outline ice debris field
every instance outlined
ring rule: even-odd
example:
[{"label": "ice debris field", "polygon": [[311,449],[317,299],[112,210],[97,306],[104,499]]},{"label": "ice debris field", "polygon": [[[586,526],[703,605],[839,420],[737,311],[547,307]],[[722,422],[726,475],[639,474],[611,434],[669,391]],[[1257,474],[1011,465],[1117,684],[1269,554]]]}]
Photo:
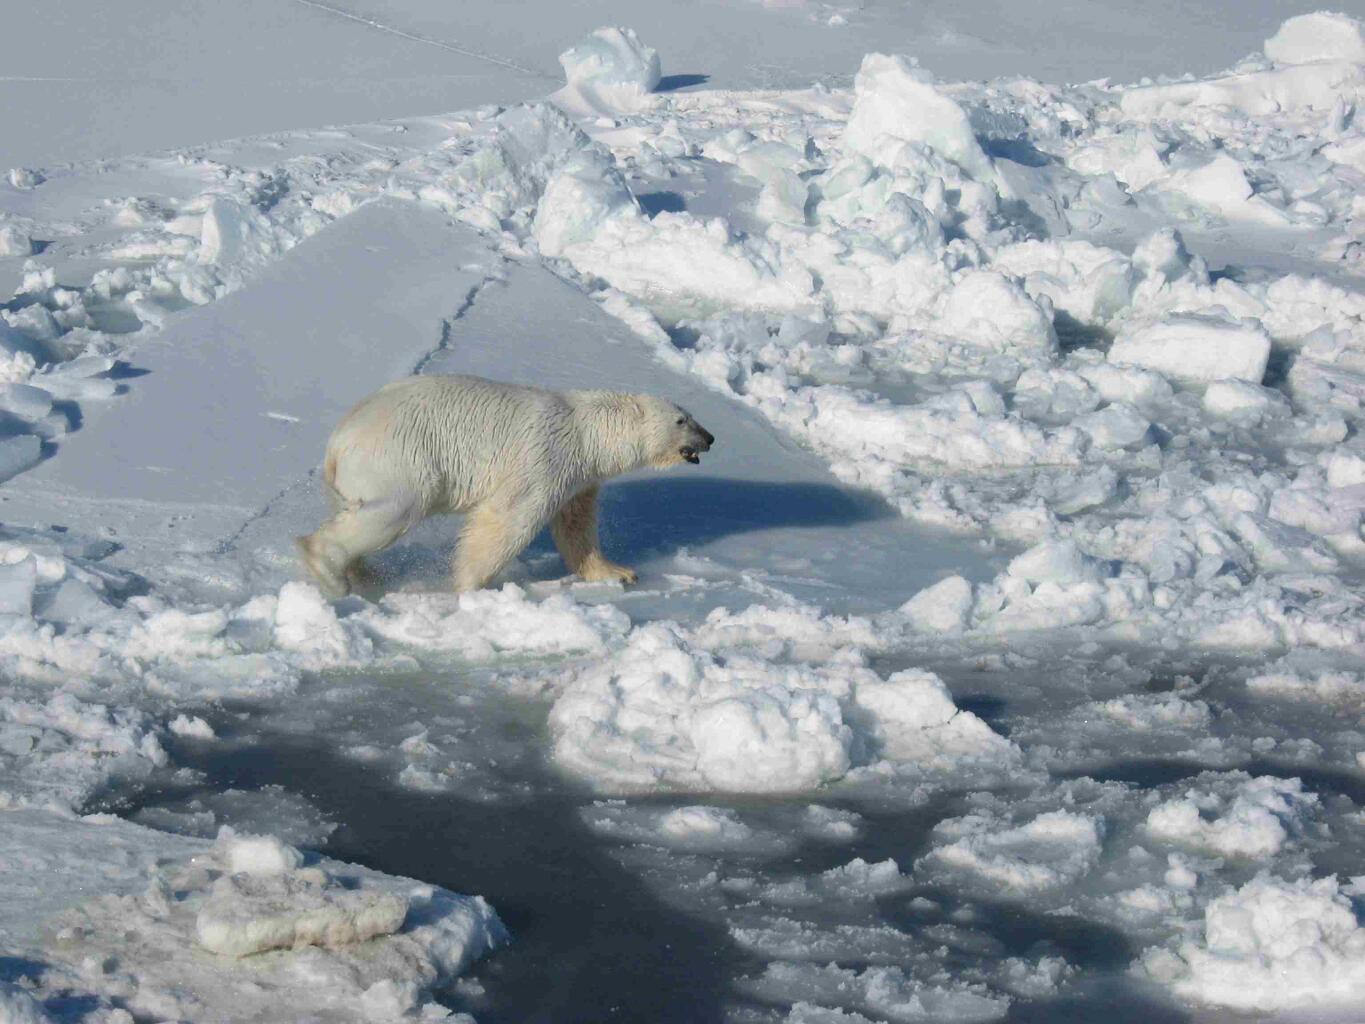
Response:
[{"label": "ice debris field", "polygon": [[[0,617],[0,1021],[649,1020],[762,1022],[1362,1019],[1365,1003],[1365,25],[1344,13],[1287,18],[1259,49],[1219,73],[1059,86],[1020,76],[957,82],[896,53],[870,52],[842,78],[793,89],[666,88],[669,40],[615,27],[563,41],[561,86],[538,79],[542,99],[399,120],[261,135],[116,159],[13,167],[0,189]],[[315,465],[337,416],[380,383],[411,372],[469,372],[551,386],[623,386],[680,400],[719,437],[702,468],[633,476],[604,491],[604,546],[640,569],[638,587],[575,582],[542,539],[487,591],[445,593],[453,526],[430,521],[377,561],[381,584],[333,604],[301,577],[290,543],[323,515]],[[766,3],[744,14],[857,31],[859,6]]]}]

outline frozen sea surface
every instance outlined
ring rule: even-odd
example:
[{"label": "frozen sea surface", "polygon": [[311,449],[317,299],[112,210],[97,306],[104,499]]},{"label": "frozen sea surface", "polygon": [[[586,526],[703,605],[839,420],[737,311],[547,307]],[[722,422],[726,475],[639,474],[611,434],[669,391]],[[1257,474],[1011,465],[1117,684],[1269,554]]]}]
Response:
[{"label": "frozen sea surface", "polygon": [[[455,794],[414,792],[365,762],[340,755],[329,741],[253,729],[252,715],[213,719],[221,744],[183,744],[175,750],[177,763],[204,774],[195,784],[104,795],[99,805],[151,825],[195,827],[192,811],[228,794],[236,807],[212,820],[244,830],[274,829],[272,791],[297,793],[321,820],[340,823],[318,845],[326,854],[375,869],[486,895],[512,933],[517,955],[493,958],[441,995],[443,1002],[490,1022],[624,1020],[707,1021],[783,1019],[781,993],[746,992],[746,983],[761,975],[771,956],[746,944],[748,932],[735,933],[751,899],[738,892],[702,911],[660,880],[703,872],[793,880],[809,879],[861,858],[870,863],[911,858],[928,849],[932,828],[962,806],[960,797],[944,796],[907,808],[846,796],[818,805],[828,830],[857,821],[857,838],[833,838],[817,829],[792,836],[793,824],[811,820],[812,805],[802,798],[720,798],[701,807],[681,796],[602,803],[539,763],[513,763],[494,770],[497,785],[517,795],[471,800]],[[952,959],[961,964],[1046,951],[1066,958],[1090,976],[1083,990],[1016,1008],[1001,1019],[1084,1021],[1099,1013],[1120,1021],[1185,1020],[1182,1012],[1131,991],[1121,973],[1136,951],[1120,929],[1077,917],[1055,923],[1007,902],[963,899],[936,887],[900,885],[872,894],[858,926],[882,939],[870,949],[851,948],[836,958],[844,968],[912,961],[891,937],[945,920],[968,920]],[[743,821],[752,834],[729,847],[706,833],[692,840],[657,832],[642,846],[600,825],[615,818],[656,821],[691,813],[697,820]],[[544,743],[544,715],[506,698],[480,706],[469,718],[507,742]],[[808,900],[800,913],[808,936],[822,926],[847,929],[849,893],[836,891]],[[469,680],[440,676],[421,678],[421,687],[463,689]]]},{"label": "frozen sea surface", "polygon": [[[336,5],[307,2],[156,11],[59,3],[6,23],[26,40],[1,71],[0,316],[0,1018],[27,1021],[402,1019],[864,1021],[1351,1019],[1365,1009],[1365,591],[1365,287],[1365,33],[1356,11],[1308,14],[1294,4],[998,11],[814,0],[663,5]],[[485,591],[448,593],[454,521],[428,521],[374,560],[377,582],[334,602],[301,577],[291,545],[324,515],[316,462],[336,418],[381,383],[413,373],[471,373],[556,387],[614,387],[668,395],[718,437],[702,465],[614,480],[602,494],[603,548],[641,573],[633,588],[576,581],[542,535]]]}]

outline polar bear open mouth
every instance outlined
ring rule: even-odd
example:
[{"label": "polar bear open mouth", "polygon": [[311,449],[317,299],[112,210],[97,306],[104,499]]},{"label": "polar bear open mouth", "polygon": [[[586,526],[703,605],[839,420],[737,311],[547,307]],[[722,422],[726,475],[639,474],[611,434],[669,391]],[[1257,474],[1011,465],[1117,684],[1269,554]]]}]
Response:
[{"label": "polar bear open mouth", "polygon": [[678,426],[689,425],[688,442],[678,449],[680,457],[685,461],[696,466],[700,461],[700,455],[710,450],[716,439],[710,432],[690,418],[691,417],[684,413],[678,421]]}]

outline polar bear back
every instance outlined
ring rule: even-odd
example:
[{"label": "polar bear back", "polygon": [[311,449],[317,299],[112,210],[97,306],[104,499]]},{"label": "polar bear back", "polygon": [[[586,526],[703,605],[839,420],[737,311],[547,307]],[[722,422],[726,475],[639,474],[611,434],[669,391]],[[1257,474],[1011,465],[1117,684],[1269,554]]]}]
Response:
[{"label": "polar bear back", "polygon": [[329,440],[324,471],[329,485],[346,502],[392,501],[400,494],[413,501],[426,513],[466,510],[488,498],[496,489],[523,488],[558,492],[572,488],[579,475],[576,454],[580,446],[571,405],[563,395],[549,390],[455,375],[423,375],[392,382],[357,405],[344,417]]}]

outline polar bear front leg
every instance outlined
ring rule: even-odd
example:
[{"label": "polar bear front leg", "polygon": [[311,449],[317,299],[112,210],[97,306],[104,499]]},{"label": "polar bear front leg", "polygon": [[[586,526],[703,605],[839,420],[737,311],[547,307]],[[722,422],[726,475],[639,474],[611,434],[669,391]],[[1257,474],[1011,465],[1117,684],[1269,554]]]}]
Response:
[{"label": "polar bear front leg", "polygon": [[551,532],[557,547],[569,569],[586,581],[619,581],[630,584],[636,583],[636,573],[631,569],[611,562],[604,557],[600,550],[597,525],[597,485],[592,485],[579,492],[561,507],[551,520]]},{"label": "polar bear front leg", "polygon": [[526,548],[544,524],[546,511],[535,501],[523,497],[518,499],[493,498],[474,508],[467,516],[456,547],[453,564],[453,588],[458,592],[482,589],[517,555]]}]

